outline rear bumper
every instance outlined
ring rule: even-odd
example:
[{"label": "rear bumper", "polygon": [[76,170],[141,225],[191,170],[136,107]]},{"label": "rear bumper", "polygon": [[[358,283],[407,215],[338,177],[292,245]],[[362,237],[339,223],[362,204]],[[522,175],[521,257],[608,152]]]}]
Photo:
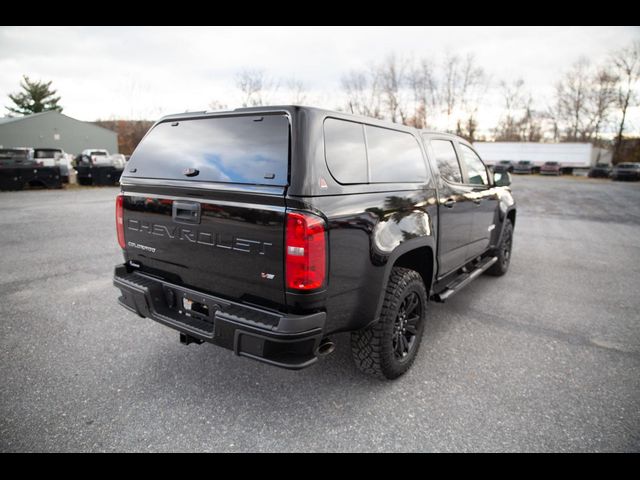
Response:
[{"label": "rear bumper", "polygon": [[[297,369],[308,367],[317,361],[317,349],[322,338],[326,314],[322,312],[306,315],[290,315],[249,306],[192,290],[137,272],[128,270],[126,264],[115,267],[114,284],[122,293],[118,300],[121,305],[140,316],[149,318],[196,339],[212,343],[234,351],[238,355],[247,357],[282,368]],[[206,306],[206,314],[193,311],[187,313],[183,306],[183,298]]]}]

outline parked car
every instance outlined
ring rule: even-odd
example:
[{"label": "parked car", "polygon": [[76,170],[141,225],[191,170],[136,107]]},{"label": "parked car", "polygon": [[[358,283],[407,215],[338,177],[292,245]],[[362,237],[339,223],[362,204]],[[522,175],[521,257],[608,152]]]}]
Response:
[{"label": "parked car", "polygon": [[37,163],[42,166],[53,167],[58,165],[58,160],[64,153],[62,149],[56,148],[34,148],[34,157]]},{"label": "parked car", "polygon": [[104,149],[84,149],[78,158],[79,165],[80,164],[91,166],[111,166],[111,162],[110,155],[108,151]]},{"label": "parked car", "polygon": [[233,350],[237,354],[278,367],[301,369],[334,350],[332,334],[349,331],[354,361],[361,370],[381,378],[394,379],[408,370],[416,356],[429,314],[429,299],[442,303],[482,274],[504,275],[509,267],[516,211],[507,172],[491,174],[468,141],[450,134],[424,131],[376,119],[305,107],[252,107],[219,113],[191,113],[165,117],[156,123],[138,146],[123,172],[120,195],[116,198],[116,231],[125,262],[115,267],[114,284],[120,291],[119,303],[128,310],[177,330],[184,345],[208,342]]},{"label": "parked car", "polygon": [[533,169],[534,167],[532,161],[523,160],[516,162],[513,168],[513,173],[520,174],[529,174],[533,173]]},{"label": "parked car", "polygon": [[514,169],[513,162],[509,160],[501,160],[493,166],[493,171],[496,172],[507,172],[512,173]]},{"label": "parked car", "polygon": [[82,185],[115,185],[119,180],[125,165],[125,159],[124,155],[118,154],[111,155],[106,149],[85,149],[77,158],[77,175],[78,183]]},{"label": "parked car", "polygon": [[12,167],[33,166],[37,165],[34,159],[34,150],[30,148],[2,148],[0,151],[0,167]]},{"label": "parked car", "polygon": [[598,163],[588,171],[588,176],[592,178],[609,178],[611,174],[611,165],[604,163]]},{"label": "parked car", "polygon": [[123,169],[126,163],[126,159],[124,155],[120,154],[110,154],[106,149],[86,149],[78,156],[78,165],[101,167],[106,166],[113,167],[117,169]]},{"label": "parked car", "polygon": [[56,148],[36,148],[34,151],[34,156],[37,163],[43,166],[50,167],[59,167],[61,178],[63,183],[69,183],[69,176],[72,170],[72,165],[71,156],[65,153],[62,149]]},{"label": "parked car", "polygon": [[545,175],[553,175],[560,176],[562,173],[560,164],[556,161],[546,161],[540,168],[540,174]]},{"label": "parked car", "polygon": [[35,157],[34,149],[30,148],[11,148],[7,149],[0,149],[0,190],[20,190],[27,186],[53,188],[62,188],[62,183],[60,172],[60,168],[56,166],[45,166],[39,163]]},{"label": "parked car", "polygon": [[613,180],[634,180],[632,181],[640,180],[640,163],[630,163],[621,163],[613,167],[612,171],[611,176]]}]

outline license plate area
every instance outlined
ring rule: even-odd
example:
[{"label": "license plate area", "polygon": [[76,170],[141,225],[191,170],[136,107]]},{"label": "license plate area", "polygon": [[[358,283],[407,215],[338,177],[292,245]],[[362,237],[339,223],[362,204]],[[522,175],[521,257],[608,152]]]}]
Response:
[{"label": "license plate area", "polygon": [[166,305],[166,310],[165,314],[174,320],[201,331],[209,335],[213,335],[215,320],[215,313],[222,307],[211,299],[191,292],[180,290],[165,286],[164,290]]},{"label": "license plate area", "polygon": [[190,299],[185,296],[183,299],[183,310],[186,316],[193,316],[201,318],[210,318],[209,311],[209,306],[205,303],[198,302]]}]

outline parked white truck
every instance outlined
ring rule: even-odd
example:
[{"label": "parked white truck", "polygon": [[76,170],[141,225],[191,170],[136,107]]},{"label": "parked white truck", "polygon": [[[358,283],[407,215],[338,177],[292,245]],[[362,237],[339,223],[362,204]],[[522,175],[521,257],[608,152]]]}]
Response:
[{"label": "parked white truck", "polygon": [[78,183],[82,185],[112,185],[118,182],[124,168],[126,160],[123,154],[110,154],[106,149],[93,148],[83,150],[76,160],[76,167]]}]

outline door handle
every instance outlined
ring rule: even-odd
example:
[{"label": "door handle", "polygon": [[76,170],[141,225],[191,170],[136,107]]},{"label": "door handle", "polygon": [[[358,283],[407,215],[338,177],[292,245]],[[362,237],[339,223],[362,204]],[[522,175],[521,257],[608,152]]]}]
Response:
[{"label": "door handle", "polygon": [[178,223],[189,224],[200,224],[201,210],[199,203],[190,202],[174,201],[172,208],[172,216],[174,221]]},{"label": "door handle", "polygon": [[448,208],[452,208],[455,205],[456,201],[452,199],[447,199],[443,204],[444,206]]},{"label": "door handle", "polygon": [[475,203],[477,205],[481,204],[482,200],[483,199],[478,198],[474,198],[476,199],[473,199],[473,203]]}]

